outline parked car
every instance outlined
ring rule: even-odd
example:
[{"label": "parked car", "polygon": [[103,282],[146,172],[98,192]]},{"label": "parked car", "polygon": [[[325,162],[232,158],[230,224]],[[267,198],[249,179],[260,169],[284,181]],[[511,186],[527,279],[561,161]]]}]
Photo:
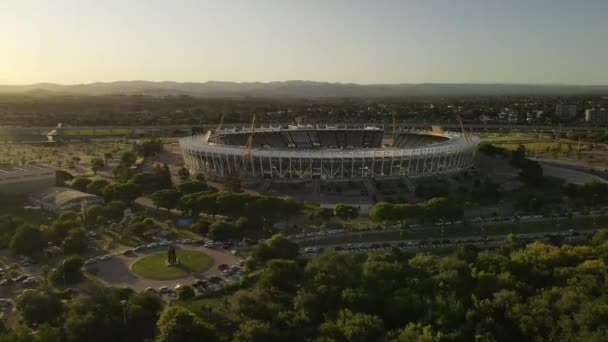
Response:
[{"label": "parked car", "polygon": [[13,282],[21,282],[30,277],[27,275],[21,275],[17,277],[13,279],[12,278]]},{"label": "parked car", "polygon": [[38,279],[34,277],[29,277],[21,282],[23,283],[21,284],[28,285],[33,285],[37,283],[38,281]]}]

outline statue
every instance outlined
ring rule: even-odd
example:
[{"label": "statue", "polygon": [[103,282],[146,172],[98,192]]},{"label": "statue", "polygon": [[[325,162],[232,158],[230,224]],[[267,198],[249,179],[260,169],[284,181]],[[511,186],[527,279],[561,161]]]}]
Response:
[{"label": "statue", "polygon": [[178,262],[178,260],[176,256],[176,251],[174,246],[170,246],[168,250],[168,264],[171,265],[176,265]]}]

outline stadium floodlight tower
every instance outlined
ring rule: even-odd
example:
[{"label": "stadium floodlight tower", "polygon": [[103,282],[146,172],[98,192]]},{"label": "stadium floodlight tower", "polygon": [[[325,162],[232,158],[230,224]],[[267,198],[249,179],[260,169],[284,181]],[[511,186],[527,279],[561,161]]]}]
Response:
[{"label": "stadium floodlight tower", "polygon": [[403,130],[393,131],[393,141],[389,144],[383,144],[384,130],[377,127],[341,127],[326,125],[295,125],[255,127],[255,116],[250,127],[224,129],[214,132],[182,138],[179,142],[186,166],[191,172],[201,174],[210,179],[219,180],[238,174],[244,184],[267,179],[284,182],[314,179],[332,180],[373,178],[378,180],[404,177],[413,178],[462,172],[474,165],[479,139],[464,132],[455,133]]}]

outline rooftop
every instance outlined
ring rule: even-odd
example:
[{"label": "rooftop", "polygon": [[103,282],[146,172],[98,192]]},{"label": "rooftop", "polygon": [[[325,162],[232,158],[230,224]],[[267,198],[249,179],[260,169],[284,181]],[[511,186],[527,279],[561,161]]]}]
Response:
[{"label": "rooftop", "polygon": [[25,165],[23,166],[0,166],[0,175],[6,174],[17,173],[22,173],[40,171],[52,171],[53,169],[46,167],[34,165]]}]

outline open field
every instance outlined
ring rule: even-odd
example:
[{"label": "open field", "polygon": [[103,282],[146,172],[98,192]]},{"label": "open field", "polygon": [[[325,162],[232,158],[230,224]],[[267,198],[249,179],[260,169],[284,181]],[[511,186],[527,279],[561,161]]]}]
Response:
[{"label": "open field", "polygon": [[212,261],[210,257],[203,252],[192,250],[177,250],[176,254],[179,261],[179,265],[171,266],[167,265],[167,252],[159,252],[144,257],[136,261],[132,264],[131,269],[138,276],[145,278],[161,280],[174,279],[186,276],[193,272],[197,272],[209,267]]},{"label": "open field", "polygon": [[486,136],[480,138],[480,139],[482,143],[487,142],[487,143],[506,142],[515,142],[519,140],[531,140],[536,138],[535,136],[527,134],[518,134],[514,135]]},{"label": "open field", "polygon": [[122,129],[116,128],[118,129],[65,129],[61,131],[61,134],[69,136],[93,136],[97,135],[101,136],[106,135],[128,135],[133,131],[129,129]]}]

